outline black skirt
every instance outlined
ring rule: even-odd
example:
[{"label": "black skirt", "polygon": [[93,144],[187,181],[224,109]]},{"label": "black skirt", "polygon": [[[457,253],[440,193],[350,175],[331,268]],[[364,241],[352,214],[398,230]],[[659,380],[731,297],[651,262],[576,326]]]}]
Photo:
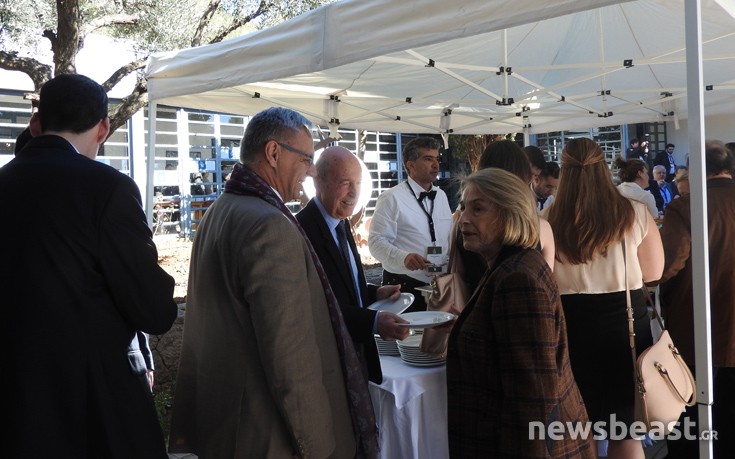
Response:
[{"label": "black skirt", "polygon": [[[617,422],[622,422],[629,426],[634,420],[634,371],[630,349],[625,292],[614,292],[601,294],[573,294],[561,296],[567,327],[570,360],[574,376],[585,403],[590,421],[605,423],[602,430],[608,431],[613,413]],[[636,349],[638,355],[652,344],[650,321],[642,290],[631,291],[631,299],[633,308]]]}]

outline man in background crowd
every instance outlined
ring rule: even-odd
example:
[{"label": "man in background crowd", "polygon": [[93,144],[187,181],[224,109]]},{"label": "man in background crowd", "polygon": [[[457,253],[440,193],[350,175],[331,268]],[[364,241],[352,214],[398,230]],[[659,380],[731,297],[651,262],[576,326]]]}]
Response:
[{"label": "man in background crowd", "polygon": [[[731,228],[735,227],[735,183],[732,172],[735,162],[733,155],[720,141],[708,141],[706,145],[705,155],[707,180],[706,184],[709,251],[710,301],[712,330],[713,396],[713,430],[717,431],[717,438],[714,442],[715,458],[735,458],[735,389],[735,297],[735,287],[733,265],[735,257],[735,240],[731,233]],[[693,318],[694,310],[692,286],[693,270],[691,248],[691,195],[686,195],[669,203],[663,222],[661,233],[665,254],[665,265],[660,288],[663,315],[668,329],[684,360],[693,368],[695,363]],[[697,441],[668,440],[669,458],[696,459],[698,455]],[[697,405],[687,409],[679,424],[684,425],[684,417],[696,423],[697,415]]]},{"label": "man in background crowd", "polygon": [[523,147],[523,150],[527,157],[531,166],[532,177],[532,181],[536,180],[546,166],[546,160],[544,152],[538,147],[533,145]]},{"label": "man in background crowd", "polygon": [[4,377],[9,396],[4,414],[10,421],[3,446],[7,457],[44,457],[167,458],[164,441],[147,379],[133,371],[126,352],[138,329],[155,335],[167,332],[178,314],[173,298],[174,280],[159,267],[157,253],[142,207],[140,193],[133,179],[93,159],[109,133],[108,99],[103,87],[85,76],[66,74],[51,79],[41,88],[38,111],[31,116],[30,127],[32,138],[16,152],[16,157],[0,169],[0,195],[4,198],[3,211],[9,220],[0,226],[0,239],[8,242],[2,251],[6,261],[0,265],[0,290],[3,296],[3,343],[9,359]]},{"label": "man in background crowd", "polygon": [[550,206],[553,202],[558,182],[560,170],[560,166],[555,161],[548,161],[537,177],[536,176],[532,182],[531,187],[534,193],[537,203],[537,211],[540,211]]},{"label": "man in background crowd", "polygon": [[640,145],[640,140],[637,138],[631,138],[630,141],[630,147],[626,151],[626,160],[635,159],[639,159],[646,162],[646,158],[644,154],[643,150]]},{"label": "man in background crowd", "polygon": [[657,154],[653,162],[654,166],[661,166],[665,168],[665,182],[671,182],[675,178],[677,170],[677,166],[673,156],[675,145],[671,143],[668,143],[665,150],[662,151]]},{"label": "man in background crowd", "polygon": [[406,312],[426,310],[427,306],[421,292],[415,289],[431,282],[432,276],[445,272],[448,261],[449,234],[452,226],[452,215],[445,192],[433,184],[437,178],[439,170],[439,141],[429,137],[418,137],[407,143],[403,151],[404,165],[409,176],[407,180],[382,193],[378,198],[369,230],[368,245],[371,253],[383,266],[383,285],[401,284],[401,291],[414,293],[415,301]]},{"label": "man in background crowd", "polygon": [[657,165],[659,166],[654,166],[652,174],[654,179],[649,180],[649,186],[647,190],[653,194],[659,213],[663,214],[667,206],[674,198],[677,192],[672,188],[667,186],[667,182],[665,181],[666,173],[664,166]]}]

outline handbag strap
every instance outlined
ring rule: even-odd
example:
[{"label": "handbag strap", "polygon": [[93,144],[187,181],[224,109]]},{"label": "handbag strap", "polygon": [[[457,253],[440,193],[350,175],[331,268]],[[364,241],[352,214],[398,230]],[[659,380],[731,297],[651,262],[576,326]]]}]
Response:
[{"label": "handbag strap", "polygon": [[628,275],[626,251],[626,239],[625,236],[621,242],[624,264],[625,288],[629,335],[629,345],[630,347],[634,370],[637,376],[637,370],[636,366],[637,356],[635,342],[634,319],[631,297],[629,288]]},{"label": "handbag strap", "polygon": [[650,293],[644,283],[643,291],[645,299],[647,303],[653,310],[653,315],[657,320],[660,326],[662,331],[666,329],[663,321],[656,307],[655,303],[651,297]]},{"label": "handbag strap", "polygon": [[459,214],[456,210],[453,216],[452,228],[450,232],[449,250],[449,254],[448,267],[447,273],[456,273],[458,265],[457,246],[457,239],[459,228],[458,222],[459,220]]}]

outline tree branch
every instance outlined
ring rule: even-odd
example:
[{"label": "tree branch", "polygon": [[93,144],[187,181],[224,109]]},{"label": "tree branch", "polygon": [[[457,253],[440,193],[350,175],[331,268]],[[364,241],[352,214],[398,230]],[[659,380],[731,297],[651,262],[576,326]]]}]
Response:
[{"label": "tree branch", "polygon": [[214,14],[219,6],[221,2],[220,0],[210,0],[208,5],[201,17],[198,25],[191,42],[191,47],[196,47],[201,45],[204,31],[209,24]]},{"label": "tree branch", "polygon": [[119,128],[125,125],[128,119],[147,104],[148,100],[147,85],[147,80],[141,75],[137,81],[136,85],[131,94],[124,98],[120,104],[109,114],[110,120],[110,131],[108,138]]},{"label": "tree branch", "polygon": [[105,27],[115,25],[128,25],[137,23],[140,19],[139,15],[123,14],[115,14],[96,18],[90,21],[84,28],[83,35],[87,35],[95,30]]},{"label": "tree branch", "polygon": [[243,26],[260,16],[266,13],[267,7],[265,1],[261,1],[257,10],[249,15],[245,17],[238,19],[234,21],[226,28],[209,41],[209,44],[218,43],[225,39],[230,33]]},{"label": "tree branch", "polygon": [[42,34],[43,37],[48,39],[50,42],[52,49],[53,50],[56,45],[57,40],[57,36],[55,32],[54,31],[49,29],[45,29]]},{"label": "tree branch", "polygon": [[121,67],[112,74],[102,85],[105,91],[108,92],[118,83],[124,78],[131,73],[136,70],[140,69],[144,67],[147,61],[148,57],[143,57],[127,64]]},{"label": "tree branch", "polygon": [[34,58],[28,57],[19,57],[17,52],[9,52],[0,50],[0,68],[11,71],[19,71],[24,73],[30,77],[33,82],[35,91],[39,91],[42,85],[52,77],[52,71],[51,66],[42,63]]}]

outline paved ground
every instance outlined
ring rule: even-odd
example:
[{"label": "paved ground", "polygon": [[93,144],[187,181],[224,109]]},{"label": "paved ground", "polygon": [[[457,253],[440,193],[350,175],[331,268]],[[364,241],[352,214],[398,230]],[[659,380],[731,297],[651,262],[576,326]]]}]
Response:
[{"label": "paved ground", "polygon": [[[665,441],[660,441],[650,447],[644,449],[646,459],[664,459],[668,453]],[[169,454],[169,459],[198,459],[198,456],[191,454]],[[398,458],[383,458],[386,459],[400,459]],[[605,457],[604,455],[599,457]]]}]

